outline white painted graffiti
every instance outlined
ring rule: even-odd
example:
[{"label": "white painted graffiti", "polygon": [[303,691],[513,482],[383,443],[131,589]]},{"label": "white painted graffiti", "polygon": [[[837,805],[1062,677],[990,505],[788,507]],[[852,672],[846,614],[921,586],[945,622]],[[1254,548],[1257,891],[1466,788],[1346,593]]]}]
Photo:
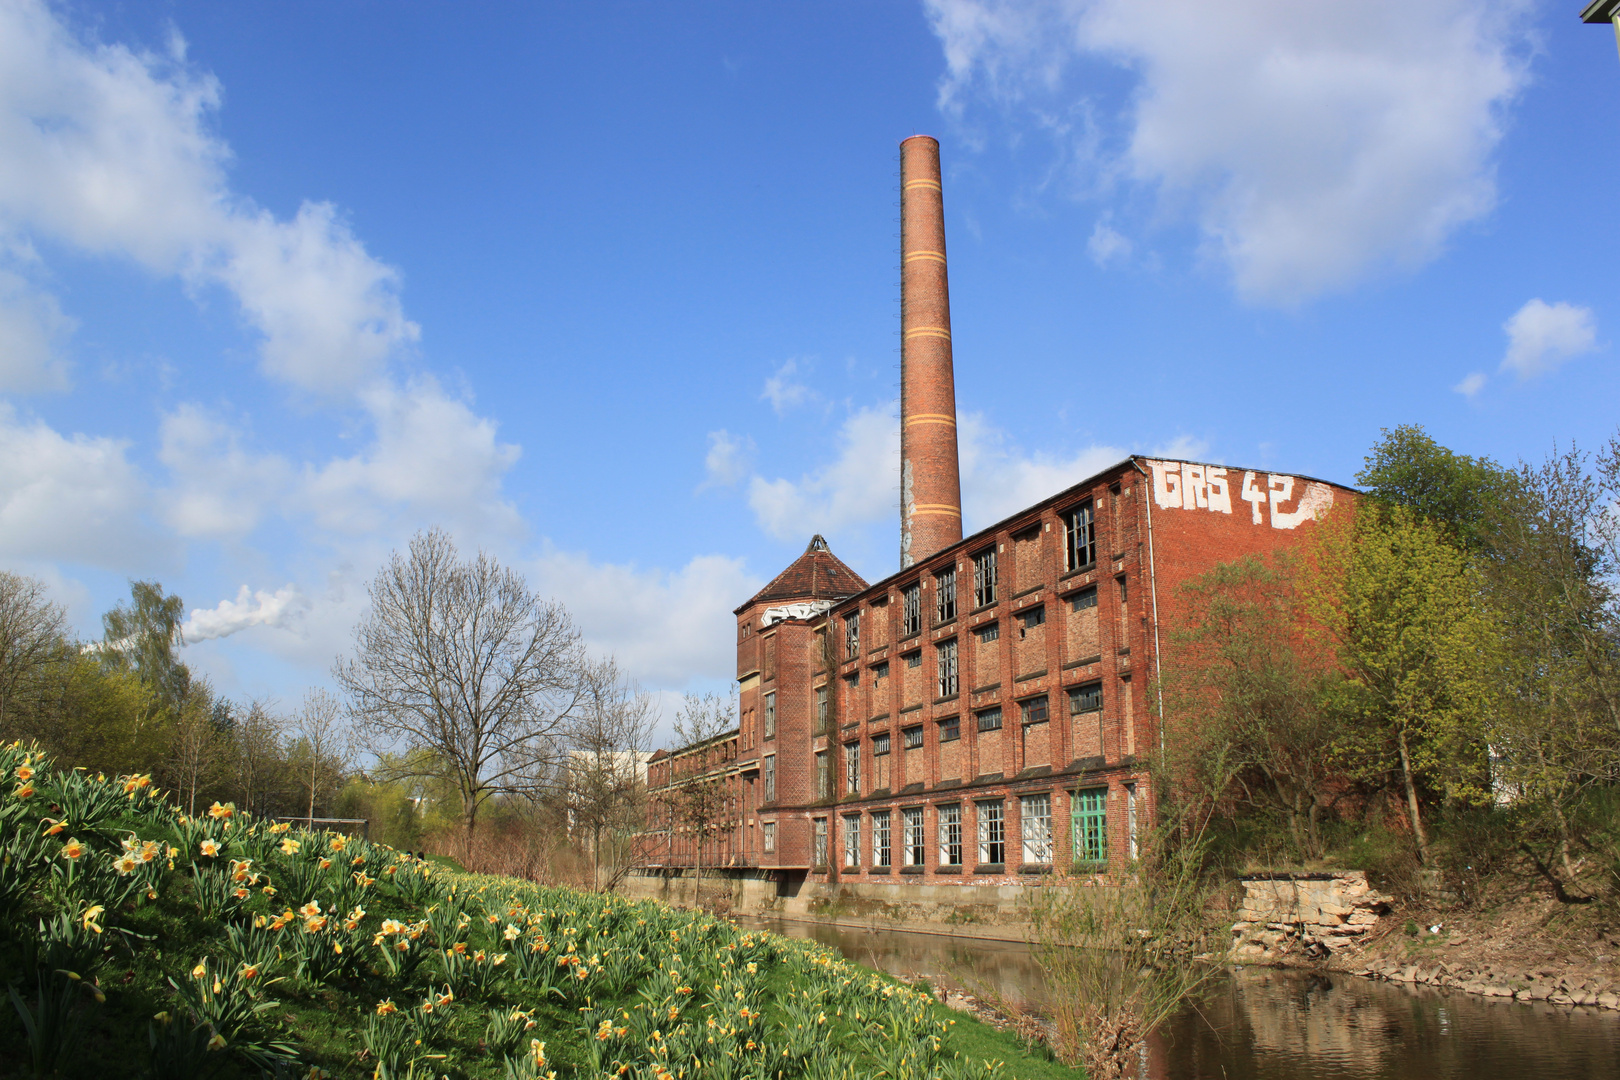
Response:
[{"label": "white painted graffiti", "polygon": [[[1270,524],[1275,529],[1292,530],[1304,522],[1317,520],[1331,508],[1334,502],[1333,489],[1325,484],[1288,475],[1243,471],[1237,492],[1240,500],[1249,504],[1253,525],[1263,524],[1268,506]],[[1212,465],[1150,460],[1146,462],[1152,472],[1155,505],[1164,509],[1206,510],[1226,514],[1233,514],[1232,487],[1238,471]],[[1293,501],[1293,509],[1283,508]]]}]

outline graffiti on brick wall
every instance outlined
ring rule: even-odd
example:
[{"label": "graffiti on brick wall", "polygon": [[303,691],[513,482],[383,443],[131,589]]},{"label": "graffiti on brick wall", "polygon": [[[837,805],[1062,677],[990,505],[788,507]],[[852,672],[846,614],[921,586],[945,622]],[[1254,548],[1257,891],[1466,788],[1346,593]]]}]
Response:
[{"label": "graffiti on brick wall", "polygon": [[1152,460],[1145,462],[1152,471],[1155,506],[1162,509],[1203,510],[1230,515],[1243,509],[1234,510],[1234,502],[1247,503],[1253,525],[1259,525],[1268,520],[1273,528],[1290,531],[1305,522],[1317,520],[1333,506],[1333,489],[1325,484],[1288,475],[1231,469],[1212,465]]}]

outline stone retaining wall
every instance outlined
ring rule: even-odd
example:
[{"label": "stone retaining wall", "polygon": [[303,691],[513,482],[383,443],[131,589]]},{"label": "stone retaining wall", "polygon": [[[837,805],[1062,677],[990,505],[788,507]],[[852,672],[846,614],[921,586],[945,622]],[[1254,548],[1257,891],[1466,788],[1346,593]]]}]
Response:
[{"label": "stone retaining wall", "polygon": [[1232,926],[1231,958],[1237,962],[1261,963],[1280,960],[1287,954],[1299,952],[1318,958],[1327,956],[1366,935],[1389,909],[1391,898],[1372,889],[1361,870],[1307,872],[1279,872],[1250,875],[1242,879],[1245,894],[1239,918]]}]

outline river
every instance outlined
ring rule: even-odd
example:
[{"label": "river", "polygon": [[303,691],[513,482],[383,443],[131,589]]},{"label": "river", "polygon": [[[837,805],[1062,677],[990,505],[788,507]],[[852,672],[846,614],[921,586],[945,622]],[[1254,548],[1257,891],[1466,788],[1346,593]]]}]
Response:
[{"label": "river", "polygon": [[[1142,1076],[1148,1080],[1400,1080],[1462,1077],[1466,1080],[1582,1080],[1620,1077],[1620,1013],[1482,998],[1460,992],[1292,970],[1242,968],[1218,978],[1198,1003],[1170,1020],[1152,1040]],[[1038,1008],[1049,994],[1039,966],[1023,944],[957,939],[937,935],[749,918],[738,921],[832,946],[852,961],[897,975],[928,977]]]}]

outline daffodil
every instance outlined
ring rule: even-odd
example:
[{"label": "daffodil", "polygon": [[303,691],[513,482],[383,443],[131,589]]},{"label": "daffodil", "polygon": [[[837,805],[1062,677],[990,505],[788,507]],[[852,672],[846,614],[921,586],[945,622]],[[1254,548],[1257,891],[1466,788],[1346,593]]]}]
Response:
[{"label": "daffodil", "polygon": [[200,961],[194,967],[191,973],[193,978],[205,978],[207,974],[207,970],[206,961]]},{"label": "daffodil", "polygon": [[30,766],[25,764],[18,767],[16,771],[16,776],[18,780],[26,782],[34,778],[35,770]]},{"label": "daffodil", "polygon": [[126,853],[114,861],[114,867],[120,876],[127,876],[135,871],[140,865],[140,860],[131,854]]},{"label": "daffodil", "polygon": [[390,1015],[397,1012],[397,1008],[391,999],[385,999],[376,1005],[376,1015],[381,1016]]},{"label": "daffodil", "polygon": [[103,928],[97,920],[105,909],[101,904],[89,906],[81,917],[82,926],[98,934],[103,932]]},{"label": "daffodil", "polygon": [[217,801],[212,804],[208,811],[209,816],[217,820],[222,820],[230,818],[234,815],[235,811],[234,804],[222,804]]},{"label": "daffodil", "polygon": [[298,910],[298,914],[306,918],[310,918],[320,915],[321,911],[321,907],[318,902],[312,900]]},{"label": "daffodil", "polygon": [[72,861],[79,859],[85,853],[85,848],[83,844],[75,838],[71,838],[63,847],[61,853],[62,858]]},{"label": "daffodil", "polygon": [[13,795],[19,799],[27,799],[32,797],[35,793],[35,788],[33,783],[25,782],[18,785],[14,790]]},{"label": "daffodil", "polygon": [[279,846],[282,853],[289,856],[297,854],[300,849],[301,845],[299,841],[289,838],[285,838]]},{"label": "daffodil", "polygon": [[201,854],[206,857],[215,857],[220,853],[221,847],[219,842],[210,838],[202,841],[200,847]]},{"label": "daffodil", "polygon": [[347,838],[340,835],[332,837],[329,843],[330,850],[334,852],[340,852],[344,850],[347,844]]}]

